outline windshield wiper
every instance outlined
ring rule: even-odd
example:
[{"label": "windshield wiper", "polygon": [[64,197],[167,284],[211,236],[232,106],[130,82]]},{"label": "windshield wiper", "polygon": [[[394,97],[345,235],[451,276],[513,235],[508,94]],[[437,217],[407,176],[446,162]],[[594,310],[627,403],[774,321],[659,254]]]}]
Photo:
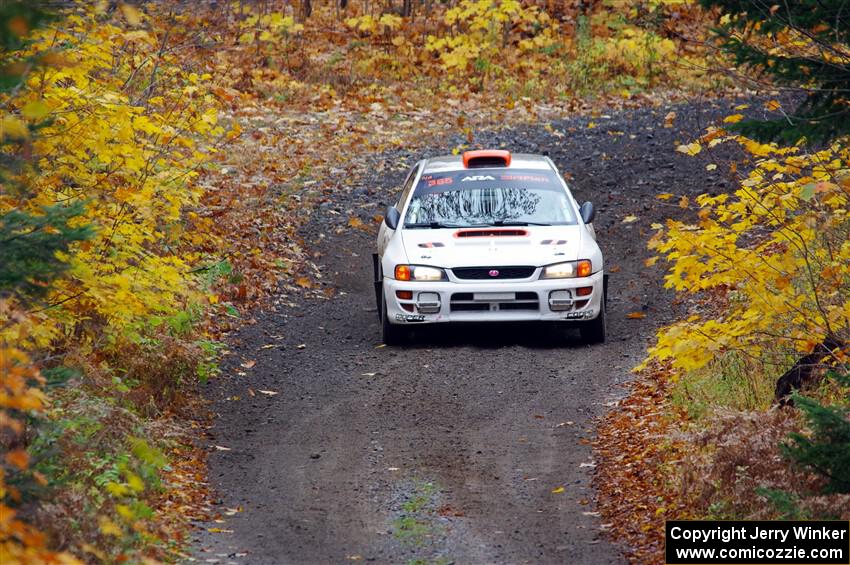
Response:
[{"label": "windshield wiper", "polygon": [[524,221],[500,220],[496,220],[490,225],[497,226],[550,226],[553,224],[547,223]]},{"label": "windshield wiper", "polygon": [[417,229],[431,229],[452,228],[467,227],[456,224],[452,224],[434,221],[435,222],[410,223],[404,224],[404,228]]}]

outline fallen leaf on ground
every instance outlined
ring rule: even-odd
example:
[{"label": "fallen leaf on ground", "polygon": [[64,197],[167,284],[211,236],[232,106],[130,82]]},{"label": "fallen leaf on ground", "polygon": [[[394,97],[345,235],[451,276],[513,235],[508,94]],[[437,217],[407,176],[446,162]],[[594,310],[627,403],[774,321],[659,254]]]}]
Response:
[{"label": "fallen leaf on ground", "polygon": [[278,392],[269,390],[259,390],[257,391],[264,395],[273,396],[279,394]]},{"label": "fallen leaf on ground", "polygon": [[562,486],[554,488],[551,492],[554,494],[559,494],[565,492],[565,487]]},{"label": "fallen leaf on ground", "polygon": [[231,448],[226,447],[217,445],[214,445],[215,449],[221,451],[231,451]]},{"label": "fallen leaf on ground", "polygon": [[646,314],[642,312],[631,312],[626,315],[626,318],[631,319],[642,319],[646,317]]},{"label": "fallen leaf on ground", "polygon": [[256,361],[254,360],[251,360],[244,362],[240,365],[244,368],[249,369],[256,365]]},{"label": "fallen leaf on ground", "polygon": [[680,145],[676,149],[677,152],[680,152],[690,156],[694,156],[700,152],[702,148],[700,144],[696,142],[692,142],[694,143]]},{"label": "fallen leaf on ground", "polygon": [[622,223],[630,223],[634,222],[638,220],[638,217],[634,215],[627,215],[627,216],[623,218]]}]

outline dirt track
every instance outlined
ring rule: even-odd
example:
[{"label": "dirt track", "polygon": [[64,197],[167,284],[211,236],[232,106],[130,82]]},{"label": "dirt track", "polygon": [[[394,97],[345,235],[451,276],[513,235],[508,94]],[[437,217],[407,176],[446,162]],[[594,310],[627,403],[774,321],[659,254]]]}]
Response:
[{"label": "dirt track", "polygon": [[[417,344],[406,348],[382,347],[371,282],[372,235],[351,228],[335,233],[351,213],[379,214],[402,179],[404,170],[349,186],[316,212],[303,233],[336,296],[329,300],[305,299],[294,308],[281,304],[255,315],[258,322],[232,338],[223,377],[209,383],[207,393],[217,414],[213,444],[231,449],[210,454],[210,479],[225,513],[227,508],[242,508],[222,524],[206,524],[226,532],[198,532],[195,559],[245,563],[341,563],[361,560],[382,563],[602,563],[623,561],[620,550],[602,535],[604,526],[594,514],[591,449],[594,419],[613,407],[654,328],[670,316],[669,296],[660,289],[660,271],[643,267],[650,224],[681,212],[675,200],[663,204],[654,197],[657,193],[693,194],[726,188],[719,171],[706,172],[705,161],[674,153],[675,143],[688,140],[712,119],[730,112],[733,101],[678,107],[673,129],[662,127],[667,109],[635,111],[593,119],[597,126],[589,130],[587,117],[552,124],[559,137],[540,127],[479,134],[476,145],[503,146],[517,152],[548,153],[572,181],[578,199],[597,203],[596,227],[611,275],[608,344],[589,347],[551,335],[547,328],[520,326],[449,328],[420,334]],[[376,156],[412,163],[425,154]],[[627,319],[629,312],[644,312],[644,319]],[[250,370],[239,367],[246,360],[257,361]]]}]

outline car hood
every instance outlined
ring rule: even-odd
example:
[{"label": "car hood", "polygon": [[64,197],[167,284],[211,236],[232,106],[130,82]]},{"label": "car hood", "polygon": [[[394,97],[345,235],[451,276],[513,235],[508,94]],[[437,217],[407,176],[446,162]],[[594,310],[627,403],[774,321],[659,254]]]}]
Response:
[{"label": "car hood", "polygon": [[411,264],[426,264],[445,268],[485,266],[541,266],[558,262],[577,260],[583,237],[587,237],[579,225],[555,226],[431,229],[403,229],[401,233],[406,254]]}]

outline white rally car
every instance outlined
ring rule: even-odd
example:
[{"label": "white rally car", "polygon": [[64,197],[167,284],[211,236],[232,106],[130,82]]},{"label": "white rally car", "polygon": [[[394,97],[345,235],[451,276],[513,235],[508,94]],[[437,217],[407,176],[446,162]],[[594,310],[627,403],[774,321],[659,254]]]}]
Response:
[{"label": "white rally car", "polygon": [[589,201],[579,206],[549,157],[496,150],[480,150],[419,161],[409,172],[397,203],[389,207],[379,231],[374,262],[376,297],[383,330],[383,341],[388,344],[401,343],[411,327],[444,322],[538,321],[577,326],[585,343],[601,343],[606,339],[604,261],[593,230],[594,207]]}]

